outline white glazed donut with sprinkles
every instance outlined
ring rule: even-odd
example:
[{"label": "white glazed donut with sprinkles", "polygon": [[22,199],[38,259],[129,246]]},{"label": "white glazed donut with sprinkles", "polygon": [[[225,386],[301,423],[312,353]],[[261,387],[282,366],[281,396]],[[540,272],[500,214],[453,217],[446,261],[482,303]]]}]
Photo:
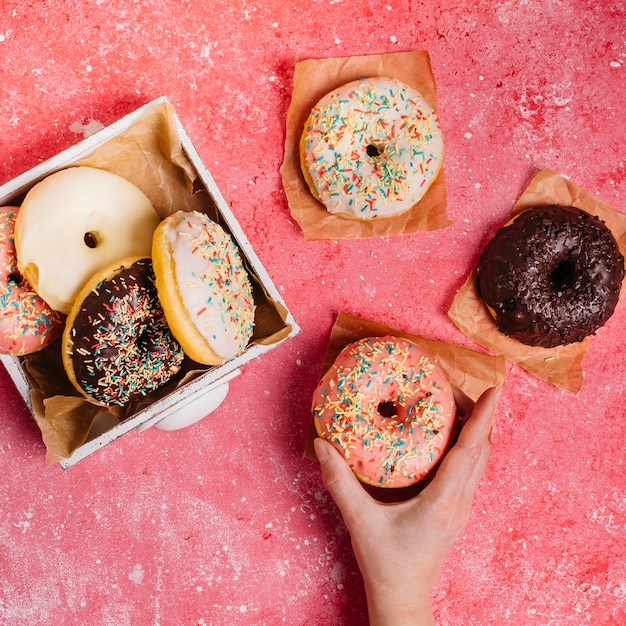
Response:
[{"label": "white glazed donut with sprinkles", "polygon": [[372,220],[392,217],[406,212],[421,200],[438,175],[442,164],[444,145],[436,114],[418,91],[396,79],[375,76],[350,82],[324,96],[313,108],[305,124],[300,143],[300,158],[303,174],[312,193],[330,213],[359,220]]},{"label": "white glazed donut with sprinkles", "polygon": [[317,386],[313,396],[312,413],[318,435],[330,441],[344,456],[356,475],[362,482],[379,487],[392,488],[406,487],[425,479],[447,450],[456,418],[456,406],[451,388],[442,370],[419,346],[409,340],[386,336],[365,338],[345,347]]},{"label": "white glazed donut with sprinkles", "polygon": [[188,356],[197,362],[208,365],[219,365],[243,353],[253,335],[255,308],[251,281],[234,240],[221,226],[202,213],[177,211],[161,222],[154,235],[152,253],[158,295],[171,330]]}]

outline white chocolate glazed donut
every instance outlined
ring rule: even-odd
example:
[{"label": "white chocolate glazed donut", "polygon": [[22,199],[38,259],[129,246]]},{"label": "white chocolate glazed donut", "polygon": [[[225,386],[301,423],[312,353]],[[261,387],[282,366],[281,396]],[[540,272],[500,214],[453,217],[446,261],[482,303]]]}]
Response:
[{"label": "white chocolate glazed donut", "polygon": [[68,314],[77,295],[89,278],[108,265],[127,256],[150,256],[153,233],[160,220],[150,201],[140,189],[124,178],[104,170],[81,166],[61,170],[40,181],[28,192],[20,209],[15,226],[15,242],[19,269],[37,293],[55,310]]},{"label": "white chocolate glazed donut", "polygon": [[374,77],[350,82],[324,96],[312,110],[305,124],[300,143],[301,168],[312,193],[333,214],[361,220],[370,220],[393,217],[409,210],[421,199],[438,176],[443,158],[443,138],[436,115],[419,92],[394,78]]},{"label": "white chocolate glazed donut", "polygon": [[202,213],[179,211],[162,221],[154,235],[152,254],[157,289],[168,324],[187,355],[197,362],[209,365],[218,365],[243,353],[252,335],[255,309],[250,280],[233,239],[221,226]]},{"label": "white chocolate glazed donut", "polygon": [[456,406],[451,388],[441,368],[416,344],[405,339],[386,336],[361,339],[345,347],[322,378],[313,395],[312,412],[315,427],[320,437],[326,438],[341,452],[357,477],[363,482],[379,487],[392,488],[405,487],[423,480],[438,463],[448,446],[456,417]]}]

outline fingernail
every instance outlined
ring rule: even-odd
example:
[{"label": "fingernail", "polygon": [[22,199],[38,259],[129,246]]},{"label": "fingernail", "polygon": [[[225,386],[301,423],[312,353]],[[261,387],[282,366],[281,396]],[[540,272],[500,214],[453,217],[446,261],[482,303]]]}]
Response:
[{"label": "fingernail", "polygon": [[493,422],[495,415],[495,410],[497,406],[500,396],[502,390],[501,387],[494,387],[493,389],[492,396],[491,401],[492,399],[493,414],[492,412],[491,422],[488,433],[487,437],[489,442],[491,442],[493,427]]},{"label": "fingernail", "polygon": [[313,443],[316,455],[320,463],[324,463],[328,457],[328,450],[324,443],[322,439],[318,437],[318,438],[314,439]]},{"label": "fingernail", "polygon": [[491,399],[494,406],[498,403],[502,389],[501,387],[493,387],[492,390],[492,395]]}]

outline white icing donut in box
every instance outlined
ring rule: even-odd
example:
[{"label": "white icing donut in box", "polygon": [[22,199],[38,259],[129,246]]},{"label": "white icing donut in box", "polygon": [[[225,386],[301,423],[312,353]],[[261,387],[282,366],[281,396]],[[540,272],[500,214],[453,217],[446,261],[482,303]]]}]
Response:
[{"label": "white icing donut in box", "polygon": [[162,221],[154,234],[152,256],[158,294],[170,328],[188,356],[197,362],[208,365],[220,365],[244,352],[253,333],[255,308],[250,280],[234,240],[221,226],[202,213],[178,211]]},{"label": "white icing donut in box", "polygon": [[304,177],[312,193],[330,213],[359,220],[371,220],[391,217],[405,213],[421,200],[438,175],[442,164],[444,147],[443,138],[436,115],[421,94],[411,87],[395,79],[382,77],[375,77],[352,81],[325,95],[312,110],[305,124],[300,143],[300,161]]},{"label": "white icing donut in box", "polygon": [[48,176],[30,189],[23,202],[15,222],[15,244],[19,270],[35,290],[52,308],[65,314],[69,313],[77,295],[89,278],[108,265],[122,258],[133,256],[150,256],[153,233],[160,220],[147,195],[125,178],[101,169],[80,166],[61,170]]}]

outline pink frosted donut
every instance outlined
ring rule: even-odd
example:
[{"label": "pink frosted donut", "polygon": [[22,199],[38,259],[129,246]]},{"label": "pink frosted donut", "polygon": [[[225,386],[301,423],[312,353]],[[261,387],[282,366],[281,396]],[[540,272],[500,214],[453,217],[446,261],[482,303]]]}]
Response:
[{"label": "pink frosted donut", "polygon": [[418,346],[409,340],[386,336],[365,338],[344,348],[328,371],[322,378],[314,393],[312,408],[314,422],[318,434],[332,443],[344,456],[356,475],[362,482],[380,487],[393,488],[406,487],[424,479],[446,451],[456,417],[456,406],[451,388],[439,366]]},{"label": "pink frosted donut", "polygon": [[18,271],[14,240],[14,224],[19,208],[6,206],[0,208],[0,353],[19,356],[40,350],[61,334],[63,324],[61,317],[46,304],[30,287]]}]

